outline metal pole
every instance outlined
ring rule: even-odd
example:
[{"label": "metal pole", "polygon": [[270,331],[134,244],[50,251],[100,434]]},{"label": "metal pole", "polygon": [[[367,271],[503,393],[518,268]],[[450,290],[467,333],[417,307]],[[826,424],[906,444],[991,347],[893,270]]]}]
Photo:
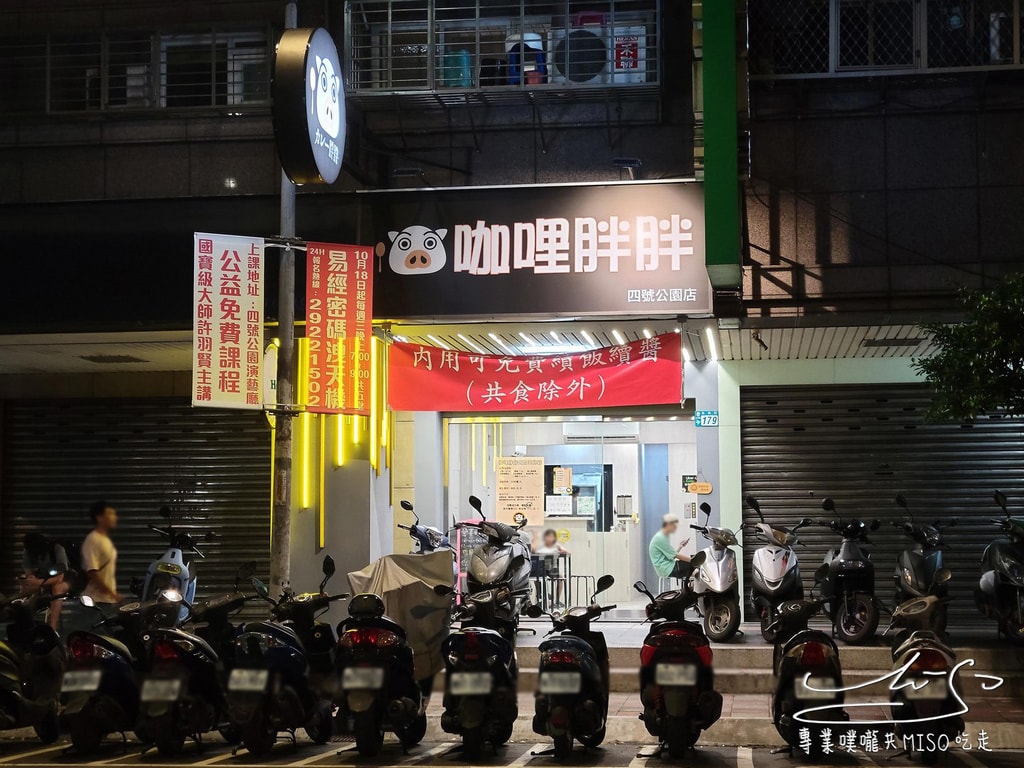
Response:
[{"label": "metal pole", "polygon": [[[290,544],[292,497],[292,415],[285,410],[277,414],[275,440],[274,483],[275,492],[272,513],[272,536],[270,566],[270,586],[272,595],[277,595],[290,583]],[[287,248],[281,250],[279,265],[278,329],[280,345],[278,353],[277,388],[278,403],[287,406],[295,404],[294,386],[295,360],[294,326],[295,310],[295,249]],[[295,186],[282,171],[281,179],[280,234],[283,238],[295,238]],[[285,7],[285,29],[297,27],[297,7],[295,2],[286,2]]]}]

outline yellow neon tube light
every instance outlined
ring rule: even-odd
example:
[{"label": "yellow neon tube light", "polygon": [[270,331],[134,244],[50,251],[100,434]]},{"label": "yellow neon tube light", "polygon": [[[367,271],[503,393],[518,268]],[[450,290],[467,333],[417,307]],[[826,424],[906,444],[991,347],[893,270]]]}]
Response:
[{"label": "yellow neon tube light", "polygon": [[370,439],[370,463],[372,468],[377,469],[379,457],[379,447],[378,443],[379,433],[378,421],[379,417],[378,410],[378,340],[374,337],[370,343],[371,348],[370,415],[369,423]]},{"label": "yellow neon tube light", "polygon": [[333,420],[335,441],[334,450],[334,467],[342,467],[344,463],[344,446],[345,428],[344,421],[345,417],[341,415],[334,415]]}]

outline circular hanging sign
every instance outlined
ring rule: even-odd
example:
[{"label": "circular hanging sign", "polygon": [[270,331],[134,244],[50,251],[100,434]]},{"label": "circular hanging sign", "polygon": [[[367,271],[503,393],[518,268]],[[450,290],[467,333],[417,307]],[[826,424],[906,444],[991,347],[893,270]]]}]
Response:
[{"label": "circular hanging sign", "polygon": [[277,44],[273,80],[273,122],[277,148],[284,172],[296,184],[333,183],[339,176],[344,155],[347,122],[344,85],[337,48],[330,34],[323,28],[286,30]]}]

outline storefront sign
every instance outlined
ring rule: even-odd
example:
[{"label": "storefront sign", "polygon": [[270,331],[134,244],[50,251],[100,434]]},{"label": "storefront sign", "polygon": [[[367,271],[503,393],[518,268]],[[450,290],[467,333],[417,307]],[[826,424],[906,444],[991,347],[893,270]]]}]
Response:
[{"label": "storefront sign", "polygon": [[448,190],[369,193],[361,198],[360,230],[377,245],[379,289],[374,310],[378,319],[469,317],[479,318],[599,314],[680,315],[709,313],[712,309],[711,293],[705,268],[703,187],[698,183],[675,182]]},{"label": "storefront sign", "polygon": [[710,482],[696,481],[688,484],[686,491],[689,493],[699,495],[707,495],[713,493],[713,487]]},{"label": "storefront sign", "polygon": [[308,390],[306,404],[309,412],[369,415],[369,405],[372,322],[371,314],[373,281],[370,249],[355,246],[310,242],[307,247],[306,328],[309,350]]},{"label": "storefront sign", "polygon": [[263,405],[263,319],[264,239],[218,234],[194,233],[194,316],[192,401],[194,406],[261,409]]},{"label": "storefront sign", "polygon": [[284,172],[295,184],[332,183],[338,178],[343,162],[346,133],[346,115],[345,92],[339,55],[334,41],[325,29],[286,29],[277,45],[273,81],[273,123],[278,152]]},{"label": "storefront sign", "polygon": [[542,525],[544,518],[544,457],[499,457],[497,461],[496,474],[496,517],[498,521],[520,526],[524,521],[531,525]]},{"label": "storefront sign", "polygon": [[719,427],[719,412],[712,410],[704,410],[694,412],[694,423],[696,427]]},{"label": "storefront sign", "polygon": [[473,354],[407,343],[393,343],[389,357],[389,404],[393,410],[418,411],[494,412],[595,408],[680,403],[682,384],[681,344],[678,334],[667,334],[619,346],[602,348],[578,354],[549,357],[530,356],[510,357]]}]

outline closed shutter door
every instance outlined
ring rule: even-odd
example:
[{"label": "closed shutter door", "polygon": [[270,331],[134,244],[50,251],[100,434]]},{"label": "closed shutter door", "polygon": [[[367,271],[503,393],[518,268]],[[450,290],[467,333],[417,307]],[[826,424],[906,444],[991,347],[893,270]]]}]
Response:
[{"label": "closed shutter door", "polygon": [[266,575],[269,561],[270,434],[262,413],[195,409],[180,399],[9,401],[3,404],[2,545],[2,585],[12,585],[21,563],[21,542],[26,531],[35,530],[80,542],[91,528],[87,510],[94,500],[105,499],[118,510],[120,521],[114,537],[118,550],[117,587],[126,594],[132,576],[143,578],[148,564],[162,553],[166,543],[147,526],[163,524],[158,511],[163,504],[182,510],[187,526],[201,535],[212,533],[214,538],[200,545],[206,559],[194,559],[201,598],[231,589],[239,564],[255,560],[258,574]]},{"label": "closed shutter door", "polygon": [[[992,499],[994,489],[1005,491],[1017,513],[1024,513],[1024,426],[1019,419],[981,418],[971,426],[926,422],[925,414],[930,401],[929,389],[921,385],[844,387],[751,387],[741,390],[743,492],[758,497],[767,520],[790,526],[805,516],[822,519],[821,499],[832,496],[841,515],[880,519],[882,527],[870,535],[876,571],[876,593],[886,605],[893,605],[895,560],[907,541],[890,523],[904,518],[894,499],[900,491],[906,495],[916,516],[925,520],[959,518],[959,524],[948,532],[945,565],[952,570],[950,620],[954,625],[978,627],[983,621],[974,606],[973,592],[978,581],[981,552],[999,533],[989,520],[1000,513]],[[821,564],[828,548],[838,543],[839,537],[821,527],[802,529],[800,539],[808,545],[797,549],[806,588],[811,587],[813,570]],[[751,555],[759,544],[748,534],[743,554],[747,586],[751,584]],[[744,521],[757,520],[753,512],[745,508]]]}]

